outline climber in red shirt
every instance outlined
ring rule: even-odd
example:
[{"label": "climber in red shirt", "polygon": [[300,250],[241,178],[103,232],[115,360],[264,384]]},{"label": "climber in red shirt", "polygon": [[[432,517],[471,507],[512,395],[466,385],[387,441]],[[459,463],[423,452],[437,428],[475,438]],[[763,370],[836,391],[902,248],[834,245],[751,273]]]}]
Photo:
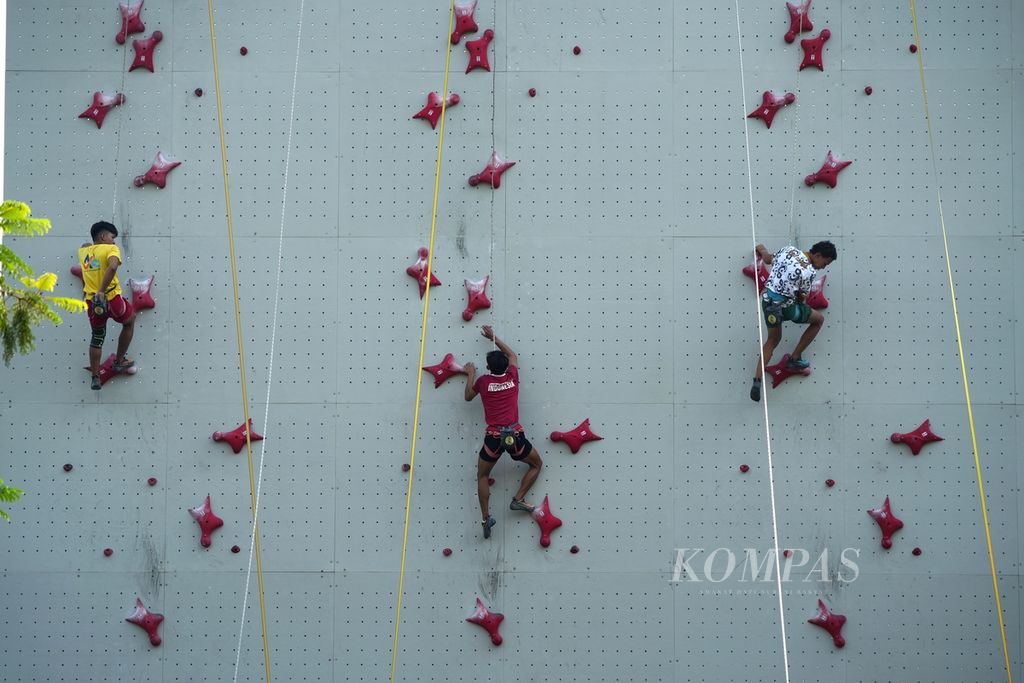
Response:
[{"label": "climber in red shirt", "polygon": [[489,476],[503,451],[507,451],[512,459],[527,464],[529,468],[523,478],[519,489],[510,503],[510,509],[531,512],[534,508],[525,502],[525,496],[538,477],[542,466],[542,461],[536,449],[526,437],[523,427],[518,421],[519,372],[517,355],[503,341],[496,337],[491,327],[484,325],[481,333],[498,347],[486,355],[486,362],[490,373],[477,377],[474,363],[466,363],[467,380],[464,395],[466,401],[471,401],[479,394],[483,403],[486,425],[484,442],[479,453],[477,474],[478,493],[483,519],[483,537],[488,538],[496,521],[489,513]]}]

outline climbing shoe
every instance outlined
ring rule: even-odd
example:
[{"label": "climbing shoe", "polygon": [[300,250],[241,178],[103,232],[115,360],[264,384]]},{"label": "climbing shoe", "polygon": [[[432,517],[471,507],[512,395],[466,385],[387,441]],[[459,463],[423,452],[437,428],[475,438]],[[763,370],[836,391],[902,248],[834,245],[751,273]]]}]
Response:
[{"label": "climbing shoe", "polygon": [[119,373],[132,368],[135,364],[134,360],[131,360],[126,358],[119,361],[115,361],[112,366],[113,371]]},{"label": "climbing shoe", "polygon": [[801,358],[794,359],[790,358],[786,365],[787,369],[796,370],[802,370],[806,369],[810,367],[810,363],[808,360]]},{"label": "climbing shoe", "polygon": [[513,498],[510,503],[509,510],[516,510],[523,511],[531,513],[534,511],[534,507],[527,504],[524,500],[520,500]]},{"label": "climbing shoe", "polygon": [[762,379],[755,379],[752,384],[750,391],[750,397],[753,401],[757,402],[761,400],[762,386]]},{"label": "climbing shoe", "polygon": [[91,379],[91,390],[101,390],[102,386],[101,380],[100,380],[99,376],[93,375]]},{"label": "climbing shoe", "polygon": [[491,530],[496,524],[496,520],[492,517],[488,517],[487,519],[482,521],[483,529],[483,534],[485,539],[489,539],[491,535]]}]

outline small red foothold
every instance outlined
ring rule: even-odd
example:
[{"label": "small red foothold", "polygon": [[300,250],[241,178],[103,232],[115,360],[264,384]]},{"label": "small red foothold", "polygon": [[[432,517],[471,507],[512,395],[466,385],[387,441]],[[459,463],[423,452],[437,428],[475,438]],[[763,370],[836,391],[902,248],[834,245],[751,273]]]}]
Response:
[{"label": "small red foothold", "polygon": [[816,67],[820,70],[824,71],[823,58],[823,52],[824,44],[830,39],[831,33],[828,28],[822,30],[816,38],[806,39],[801,40],[801,46],[804,51],[804,57],[800,65],[799,70],[812,66]]},{"label": "small red foothold", "polygon": [[233,545],[230,550],[231,552],[236,554],[241,552],[241,548],[237,545]]},{"label": "small red foothold", "polygon": [[921,548],[920,547],[916,547],[912,550],[912,554],[915,556],[920,556],[923,552]]},{"label": "small red foothold", "polygon": [[194,95],[197,97],[202,97],[204,93],[203,89],[201,88],[196,88],[194,91]]},{"label": "small red foothold", "polygon": [[71,472],[73,469],[73,465],[69,463],[68,463],[63,466],[63,470],[66,472]]},{"label": "small red foothold", "polygon": [[841,634],[841,630],[846,620],[846,616],[831,613],[822,601],[819,598],[818,605],[818,613],[815,617],[808,619],[808,623],[821,627],[829,633],[833,638],[834,644],[837,648],[842,648],[845,644],[845,640]]},{"label": "small red foothold", "polygon": [[783,556],[787,558],[791,557],[793,555],[793,551],[789,549],[785,549],[783,552]]},{"label": "small red foothold", "polygon": [[495,35],[493,29],[487,29],[481,37],[475,40],[467,41],[466,46],[469,56],[469,62],[466,69],[466,73],[478,68],[490,71],[490,67],[487,53],[489,44]]},{"label": "small red foothold", "polygon": [[818,171],[805,177],[804,181],[807,186],[812,186],[819,182],[824,182],[832,188],[836,187],[839,173],[853,162],[848,160],[844,161],[837,160],[830,149],[827,153],[826,160]]},{"label": "small red foothold", "polygon": [[741,464],[739,468],[742,473],[745,473],[749,471],[750,467],[746,464]]},{"label": "small red foothold", "polygon": [[870,86],[866,86],[864,89],[864,94],[870,96],[873,92],[873,88]]},{"label": "small red foothold", "polygon": [[491,487],[492,486],[495,484],[496,480],[493,478],[488,478],[488,483]]},{"label": "small red foothold", "polygon": [[480,626],[486,630],[490,636],[491,640],[494,645],[499,645],[504,641],[499,631],[500,625],[504,618],[503,614],[490,612],[482,602],[480,598],[476,598],[476,606],[474,612],[466,621]]},{"label": "small red foothold", "polygon": [[401,468],[403,472],[408,472],[412,469],[409,463],[403,463],[402,467]]},{"label": "small red foothold", "polygon": [[918,46],[915,44],[910,44],[909,49],[910,53],[916,53],[918,50]]},{"label": "small red foothold", "polygon": [[570,547],[570,553],[575,554],[579,553],[580,549],[578,545],[574,545]]},{"label": "small red foothold", "polygon": [[825,481],[825,485],[830,488],[834,486],[836,482],[832,479],[828,479]]},{"label": "small red foothold", "polygon": [[240,453],[246,444],[246,434],[249,433],[249,443],[263,440],[264,437],[252,430],[252,419],[250,418],[246,423],[229,432],[215,432],[212,436],[213,440],[219,442],[227,442],[235,454]]},{"label": "small red foothold", "polygon": [[103,551],[104,556],[108,557],[112,556],[114,552],[112,548],[105,548]]},{"label": "small red foothold", "polygon": [[562,521],[553,514],[550,509],[548,497],[546,495],[541,505],[535,507],[531,515],[538,524],[541,531],[540,543],[542,547],[548,547],[551,541],[550,536],[551,532],[562,525]]},{"label": "small red foothold", "polygon": [[447,557],[452,555],[453,552],[451,548],[444,548],[442,551],[443,556]]},{"label": "small red foothold", "polygon": [[581,47],[579,46],[574,46],[572,51],[574,55],[580,55],[582,51]]},{"label": "small red foothold", "polygon": [[790,377],[795,376],[808,376],[812,373],[810,367],[802,369],[793,369],[786,366],[791,355],[786,354],[778,364],[768,366],[764,369],[771,374],[772,380],[772,387],[776,388],[784,381]]},{"label": "small red foothold", "polygon": [[881,530],[882,534],[881,544],[883,548],[888,549],[892,547],[892,535],[904,526],[903,522],[895,516],[892,511],[889,497],[887,496],[883,504],[880,508],[869,510],[867,512],[878,524]]},{"label": "small red foothold", "polygon": [[549,438],[553,441],[560,441],[566,443],[573,454],[577,453],[584,443],[591,441],[602,440],[602,437],[593,432],[590,426],[588,417],[582,423],[572,430],[567,432],[552,432]]},{"label": "small red foothold", "polygon": [[152,487],[156,485],[158,482],[157,478],[154,477],[150,477],[147,481],[148,485]]},{"label": "small red foothold", "polygon": [[918,428],[911,432],[905,433],[894,433],[890,436],[890,440],[894,443],[904,443],[910,447],[913,455],[918,455],[925,444],[945,440],[931,431],[930,424],[930,420],[925,420]]},{"label": "small red foothold", "polygon": [[528,95],[531,97],[535,97],[537,95],[537,91],[536,88],[530,88],[528,91]]},{"label": "small red foothold", "polygon": [[242,56],[248,55],[248,51],[247,47],[243,46],[242,46],[239,51]]},{"label": "small red foothold", "polygon": [[466,321],[471,321],[476,311],[483,309],[487,309],[491,307],[491,303],[486,293],[486,288],[489,281],[489,275],[478,281],[465,280],[465,286],[467,290],[468,299],[468,303],[462,314],[462,318]]},{"label": "small red foothold", "polygon": [[153,613],[146,609],[141,600],[137,598],[135,610],[125,621],[136,625],[143,629],[147,634],[152,645],[157,646],[161,645],[162,640],[157,630],[164,619],[163,615],[157,613]]}]

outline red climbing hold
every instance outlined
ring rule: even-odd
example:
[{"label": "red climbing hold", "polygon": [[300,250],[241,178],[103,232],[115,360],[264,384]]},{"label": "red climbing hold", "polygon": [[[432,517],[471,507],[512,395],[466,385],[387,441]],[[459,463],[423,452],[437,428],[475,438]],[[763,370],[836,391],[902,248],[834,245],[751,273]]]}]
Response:
[{"label": "red climbing hold", "polygon": [[832,188],[836,187],[839,173],[853,162],[851,161],[841,161],[836,159],[831,150],[827,152],[826,159],[822,166],[816,173],[806,176],[804,181],[807,186],[812,186],[819,182],[824,182]]},{"label": "red climbing hold", "polygon": [[236,554],[240,553],[241,549],[239,545],[233,545],[229,551],[235,554]]},{"label": "red climbing hold", "polygon": [[912,54],[917,52],[919,47],[915,44],[910,44],[909,49],[909,50]]},{"label": "red climbing hold", "polygon": [[581,54],[582,50],[582,48],[578,45],[573,47],[573,54],[577,56]]},{"label": "red climbing hold", "polygon": [[[411,118],[425,120],[430,124],[432,128],[435,128],[440,118],[442,111],[442,101],[439,95],[435,92],[430,92],[427,97],[427,103],[425,107],[415,114]],[[458,94],[454,93],[449,96],[444,104],[446,109],[450,108],[458,104],[462,100]]]},{"label": "red climbing hold", "polygon": [[249,53],[247,47],[243,46],[242,46],[239,51],[239,52],[241,56],[245,56]]},{"label": "red climbing hold", "polygon": [[907,433],[894,433],[890,436],[890,440],[894,443],[904,443],[910,447],[913,455],[918,455],[925,444],[945,440],[932,432],[930,428],[930,420],[926,419],[918,428],[911,432]]},{"label": "red climbing hold", "polygon": [[472,0],[472,2],[465,4],[454,4],[455,23],[455,27],[450,37],[451,44],[457,44],[463,35],[478,32],[478,27],[473,16],[477,4],[477,0]]},{"label": "red climbing hold", "polygon": [[153,477],[151,477],[147,480],[147,484],[151,487],[155,486],[158,482],[157,478]]},{"label": "red climbing hold", "polygon": [[846,621],[846,617],[842,615],[831,613],[824,603],[819,598],[818,605],[818,612],[816,616],[808,620],[808,623],[821,627],[830,634],[836,647],[841,649],[845,644],[845,640],[841,634],[841,630]]},{"label": "red climbing hold", "polygon": [[603,438],[593,432],[590,427],[589,418],[587,418],[582,423],[572,430],[567,432],[561,432],[555,431],[550,434],[551,441],[560,441],[566,443],[573,454],[577,453],[585,442],[591,441],[602,440]]},{"label": "red climbing hold", "polygon": [[873,92],[873,88],[870,86],[865,86],[864,91],[865,95],[870,96]]},{"label": "red climbing hold", "polygon": [[921,548],[920,547],[917,547],[913,548],[912,553],[915,556],[920,556],[923,552]]},{"label": "red climbing hold", "polygon": [[166,185],[166,179],[169,172],[180,165],[181,161],[171,161],[160,151],[158,151],[156,158],[148,171],[144,174],[140,176],[136,176],[133,182],[136,187],[141,187],[148,183],[152,183],[163,189]]},{"label": "red climbing hold", "polygon": [[451,548],[444,548],[442,551],[442,555],[446,557],[447,557],[451,556],[453,552]]},{"label": "red climbing hold", "polygon": [[815,38],[805,39],[801,40],[801,46],[804,51],[804,57],[799,68],[800,71],[809,66],[814,66],[823,71],[823,53],[824,43],[828,41],[831,36],[830,30],[826,28]]},{"label": "red climbing hold", "polygon": [[252,419],[250,418],[246,424],[241,425],[235,429],[229,432],[214,432],[212,436],[213,440],[219,442],[223,441],[228,443],[236,455],[246,446],[246,433],[249,432],[249,438],[250,442],[262,441],[264,437],[252,430]]},{"label": "red climbing hold", "polygon": [[476,606],[474,612],[466,621],[480,626],[486,630],[490,636],[491,640],[494,645],[499,645],[504,641],[499,631],[500,625],[504,618],[504,614],[498,613],[490,612],[483,603],[480,598],[476,598]]},{"label": "red climbing hold", "polygon": [[105,548],[103,551],[104,556],[108,557],[112,556],[114,552],[112,548]]},{"label": "red climbing hold", "polygon": [[63,470],[66,472],[71,472],[73,469],[73,465],[69,463],[63,465]]},{"label": "red climbing hold", "polygon": [[135,58],[128,71],[133,71],[137,68],[145,68],[152,72],[154,71],[153,62],[153,53],[157,44],[163,40],[163,35],[161,31],[154,31],[151,37],[141,40],[133,40],[132,45],[135,51]]},{"label": "red climbing hold", "polygon": [[119,93],[111,95],[100,92],[95,92],[93,96],[92,105],[80,114],[77,118],[87,118],[93,120],[98,128],[101,128],[105,117],[113,107],[123,104],[126,100],[125,94]]},{"label": "red climbing hold", "polygon": [[464,281],[468,296],[468,304],[466,309],[462,313],[462,318],[466,321],[470,321],[478,310],[490,308],[491,303],[486,293],[486,288],[489,281],[489,275],[481,280],[474,281],[467,279]]},{"label": "red climbing hold", "polygon": [[430,373],[434,380],[435,389],[437,388],[448,379],[457,374],[466,374],[465,368],[456,362],[453,354],[448,353],[440,363],[432,366],[428,366],[421,368],[426,372]]},{"label": "red climbing hold", "polygon": [[[115,376],[122,374],[134,375],[137,371],[137,366],[134,365],[122,372],[115,372],[113,366],[116,354],[111,354],[108,358],[101,363],[99,375],[101,385],[105,385],[108,380]],[[91,368],[87,366],[84,369],[91,372]]]},{"label": "red climbing hold", "polygon": [[813,30],[813,26],[809,16],[809,11],[811,0],[805,0],[801,4],[797,5],[787,2],[786,5],[790,18],[790,27],[785,36],[785,40],[788,44],[794,42],[796,35],[803,32],[808,32]]},{"label": "red climbing hold", "polygon": [[197,97],[202,97],[204,93],[202,88],[196,88],[194,91],[194,95]]},{"label": "red climbing hold", "polygon": [[501,177],[504,172],[517,163],[505,161],[493,150],[490,159],[484,169],[478,174],[471,176],[468,181],[470,185],[475,187],[482,182],[490,185],[495,189],[500,188]]},{"label": "red climbing hold", "polygon": [[162,614],[150,612],[144,605],[141,600],[137,598],[135,610],[125,621],[136,625],[143,629],[147,634],[152,645],[157,646],[161,644],[162,640],[158,632],[159,627],[164,618]]},{"label": "red climbing hold", "polygon": [[140,280],[129,278],[127,282],[132,293],[132,301],[133,307],[137,310],[150,309],[155,308],[155,302],[151,294],[151,289],[155,276],[151,276]]},{"label": "red climbing hold", "polygon": [[749,465],[745,464],[741,464],[739,468],[739,469],[741,473],[745,473],[749,472],[750,468]]},{"label": "red climbing hold", "polygon": [[[425,246],[418,249],[418,257],[417,261],[406,269],[407,274],[417,280],[419,288],[420,298],[424,296],[427,284],[426,272],[427,273],[429,251]],[[440,286],[442,283],[434,274],[433,270],[430,271],[430,287]]]},{"label": "red climbing hold", "polygon": [[791,557],[793,555],[793,551],[789,549],[785,549],[783,552],[783,556],[787,558]]},{"label": "red climbing hold", "polygon": [[403,463],[401,467],[403,473],[404,472],[409,472],[411,469],[411,465],[407,463]]},{"label": "red climbing hold", "polygon": [[828,276],[822,273],[817,275],[813,280],[811,284],[809,293],[805,299],[805,303],[814,309],[824,309],[828,307],[829,303],[824,294],[823,289]]},{"label": "red climbing hold", "polygon": [[762,101],[761,105],[747,116],[747,118],[759,118],[765,122],[767,128],[770,128],[775,116],[781,108],[796,101],[796,97],[794,93],[787,93],[782,96],[778,96],[769,91],[765,91],[762,96]]},{"label": "red climbing hold", "polygon": [[776,388],[784,381],[792,376],[808,376],[812,373],[810,367],[799,369],[788,368],[787,365],[790,355],[786,354],[778,364],[768,366],[764,369],[771,374],[772,380],[772,387]]},{"label": "red climbing hold", "polygon": [[743,274],[750,278],[754,279],[755,267],[756,264],[757,277],[756,277],[758,293],[762,293],[769,277],[769,272],[761,257],[755,257],[755,264],[747,264],[742,270]]},{"label": "red climbing hold", "polygon": [[144,32],[145,26],[141,19],[141,12],[144,4],[144,0],[136,0],[138,1],[118,4],[122,20],[122,26],[120,31],[116,34],[115,41],[119,44],[124,44],[126,40],[127,35]]},{"label": "red climbing hold", "polygon": [[536,88],[530,88],[528,91],[528,95],[531,97],[535,97],[537,95],[537,91]]},{"label": "red climbing hold", "polygon": [[577,545],[572,545],[570,548],[570,553],[573,554],[578,554],[580,550],[579,546]]},{"label": "red climbing hold", "polygon": [[881,530],[882,534],[881,544],[883,548],[888,549],[892,547],[892,534],[899,530],[904,526],[903,522],[896,517],[892,511],[888,495],[880,508],[866,511],[878,524]]},{"label": "red climbing hold", "polygon": [[488,28],[480,38],[466,42],[466,47],[469,53],[469,61],[465,73],[469,73],[472,70],[479,68],[490,71],[490,67],[487,54],[489,44],[494,37],[494,31]]},{"label": "red climbing hold", "polygon": [[211,536],[213,531],[223,526],[224,522],[212,511],[211,500],[209,494],[200,506],[188,509],[189,514],[197,521],[201,531],[200,543],[204,548],[208,548],[212,543]]},{"label": "red climbing hold", "polygon": [[836,482],[832,479],[826,479],[825,484],[826,486],[830,488],[834,486]]},{"label": "red climbing hold", "polygon": [[545,548],[550,545],[550,535],[552,531],[558,528],[562,525],[562,521],[553,514],[550,509],[548,497],[546,495],[540,507],[535,507],[531,514],[533,518],[538,524],[541,530],[540,545]]}]

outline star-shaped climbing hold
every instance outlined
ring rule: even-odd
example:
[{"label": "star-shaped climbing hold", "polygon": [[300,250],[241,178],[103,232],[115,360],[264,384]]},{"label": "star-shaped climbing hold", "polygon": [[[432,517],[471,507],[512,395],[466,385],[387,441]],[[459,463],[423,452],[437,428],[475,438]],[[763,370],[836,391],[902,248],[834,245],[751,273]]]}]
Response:
[{"label": "star-shaped climbing hold", "polygon": [[500,187],[502,174],[517,163],[503,160],[496,151],[492,151],[492,154],[485,168],[478,174],[471,176],[468,180],[470,186],[476,186],[482,183],[486,183],[490,185],[495,189]]},{"label": "star-shaped climbing hold", "polygon": [[145,174],[135,177],[133,183],[137,187],[141,187],[148,183],[152,183],[163,189],[166,185],[167,176],[172,170],[180,165],[181,161],[171,161],[160,151],[158,151],[155,159],[150,168]]},{"label": "star-shaped climbing hold", "polygon": [[550,535],[552,531],[558,528],[562,525],[562,521],[553,514],[550,509],[548,497],[546,495],[541,505],[536,507],[530,514],[537,523],[540,528],[541,533],[540,540],[540,545],[545,548],[549,546],[551,541]]},{"label": "star-shaped climbing hold", "polygon": [[144,605],[141,599],[137,598],[135,610],[125,621],[136,625],[143,629],[147,634],[152,645],[157,646],[161,645],[162,640],[157,630],[165,617],[161,614],[150,612]]},{"label": "star-shaped climbing hold", "polygon": [[842,615],[832,613],[819,598],[818,605],[818,612],[816,616],[807,620],[809,623],[820,627],[830,634],[836,647],[841,649],[845,644],[845,640],[841,634],[841,630],[846,621],[846,617]]},{"label": "star-shaped climbing hold", "polygon": [[[121,372],[115,372],[113,366],[116,354],[111,354],[100,364],[99,376],[101,385],[105,385],[107,381],[113,377],[121,374],[134,375],[137,371],[137,366],[134,365]],[[91,368],[86,365],[84,369],[91,372]]]},{"label": "star-shaped climbing hold", "polygon": [[476,600],[476,606],[474,612],[470,617],[466,618],[467,622],[478,625],[487,631],[493,644],[498,645],[502,645],[503,639],[499,631],[500,625],[504,619],[504,615],[500,613],[490,612],[479,597]]},{"label": "star-shaped climbing hold", "polygon": [[132,293],[132,304],[136,311],[155,308],[155,302],[151,294],[151,290],[155,275],[144,279],[138,280],[131,278],[128,279],[127,283]]},{"label": "star-shaped climbing hold", "polygon": [[816,38],[805,39],[801,40],[801,46],[804,52],[804,57],[799,68],[800,71],[809,66],[814,66],[823,71],[823,52],[824,44],[831,36],[830,30],[826,28],[822,30]]},{"label": "star-shaped climbing hold", "polygon": [[890,436],[890,440],[894,443],[904,443],[910,447],[913,455],[918,455],[925,444],[945,440],[931,431],[930,420],[926,419],[918,428],[911,432],[905,433],[894,433]]},{"label": "star-shaped climbing hold", "polygon": [[455,18],[455,27],[450,37],[450,43],[457,44],[463,35],[477,32],[478,28],[473,15],[477,5],[477,0],[472,0],[472,2],[464,4],[455,4],[454,8]]},{"label": "star-shaped climbing hold", "polygon": [[761,118],[765,123],[769,129],[775,116],[781,108],[796,101],[796,97],[794,93],[787,93],[781,96],[778,96],[769,91],[765,91],[762,96],[762,104],[747,116],[747,118]]},{"label": "star-shaped climbing hold", "polygon": [[223,526],[224,522],[212,510],[211,499],[209,494],[203,503],[197,507],[188,509],[189,514],[196,520],[200,528],[201,534],[200,543],[204,548],[208,548],[212,543],[211,535],[213,531]]},{"label": "star-shaped climbing hold", "polygon": [[808,294],[805,299],[805,303],[814,309],[818,310],[827,308],[829,303],[824,294],[824,286],[828,276],[822,273],[817,275],[813,280]]},{"label": "star-shaped climbing hold", "polygon": [[853,162],[849,160],[842,161],[836,159],[831,150],[829,150],[825,161],[820,169],[816,172],[805,177],[804,181],[807,186],[812,186],[818,182],[822,182],[828,185],[832,188],[836,188],[839,173]]},{"label": "star-shaped climbing hold", "polygon": [[490,308],[491,303],[486,293],[486,288],[489,281],[489,275],[481,280],[475,281],[467,279],[464,281],[468,296],[468,303],[467,307],[462,314],[462,318],[466,321],[470,321],[478,310]]},{"label": "star-shaped climbing hold", "polygon": [[[440,118],[442,111],[442,101],[439,95],[435,92],[430,92],[427,97],[427,105],[417,113],[413,115],[412,119],[422,119],[428,121],[433,129],[435,128]],[[445,103],[445,108],[449,109],[460,102],[460,97],[457,93],[453,93],[447,99]]]},{"label": "star-shaped climbing hold", "polygon": [[141,12],[144,4],[144,0],[136,0],[135,2],[119,3],[119,9],[122,20],[122,26],[115,38],[116,43],[124,45],[127,35],[144,32],[145,26],[141,19]]},{"label": "star-shaped climbing hold", "polygon": [[811,368],[795,369],[787,367],[787,363],[791,355],[786,354],[778,364],[766,366],[765,370],[772,376],[772,387],[776,388],[784,381],[790,377],[795,376],[809,376],[811,373]]},{"label": "star-shaped climbing hold", "polygon": [[252,430],[252,419],[250,418],[246,423],[229,432],[214,432],[211,438],[215,441],[228,443],[232,449],[236,454],[240,452],[246,443],[246,434],[248,431],[250,443],[263,440],[264,437]]},{"label": "star-shaped climbing hold", "polygon": [[456,362],[453,354],[448,353],[440,363],[430,366],[426,366],[422,368],[426,372],[430,373],[434,380],[435,389],[437,388],[448,379],[457,374],[467,374],[465,368],[460,364]]},{"label": "star-shaped climbing hold", "polygon": [[142,40],[133,40],[132,45],[135,51],[135,58],[128,71],[133,71],[137,68],[145,68],[152,72],[154,71],[153,60],[153,53],[157,44],[162,41],[163,35],[161,31],[155,31],[150,37]]},{"label": "star-shaped climbing hold", "polygon": [[119,93],[112,95],[100,92],[95,92],[93,96],[92,105],[80,114],[77,118],[87,118],[93,120],[98,128],[101,128],[104,120],[107,114],[113,107],[123,104],[126,100],[125,94]]},{"label": "star-shaped climbing hold", "polygon": [[[744,266],[742,270],[743,274],[752,279],[756,280],[758,293],[762,293],[769,277],[769,271],[761,258],[755,255],[755,263]],[[755,265],[756,267],[756,278],[755,278]]]},{"label": "star-shaped climbing hold", "polygon": [[465,73],[469,73],[472,70],[479,68],[490,71],[490,67],[487,53],[489,45],[494,36],[494,31],[491,29],[487,29],[480,38],[466,42],[466,47],[469,53],[469,61]]},{"label": "star-shaped climbing hold", "polygon": [[566,443],[573,454],[577,453],[585,442],[604,439],[592,431],[590,427],[589,418],[586,418],[582,423],[572,430],[567,432],[563,432],[555,431],[550,434],[551,441],[560,441]]},{"label": "star-shaped climbing hold", "polygon": [[785,36],[785,40],[788,44],[794,42],[796,35],[803,32],[808,32],[813,30],[813,26],[809,16],[809,11],[812,0],[806,0],[799,4],[785,3],[790,17],[790,27]]},{"label": "star-shaped climbing hold", "polygon": [[[419,288],[420,299],[424,296],[427,283],[427,271],[429,250],[425,247],[421,247],[418,251],[418,257],[417,261],[406,269],[406,273],[417,281]],[[431,269],[430,276],[430,287],[440,286],[442,284]]]},{"label": "star-shaped climbing hold", "polygon": [[878,524],[882,533],[881,546],[887,550],[892,547],[892,535],[897,531],[903,528],[904,525],[902,521],[896,517],[892,511],[889,497],[887,496],[883,504],[880,508],[869,510],[867,512]]}]

